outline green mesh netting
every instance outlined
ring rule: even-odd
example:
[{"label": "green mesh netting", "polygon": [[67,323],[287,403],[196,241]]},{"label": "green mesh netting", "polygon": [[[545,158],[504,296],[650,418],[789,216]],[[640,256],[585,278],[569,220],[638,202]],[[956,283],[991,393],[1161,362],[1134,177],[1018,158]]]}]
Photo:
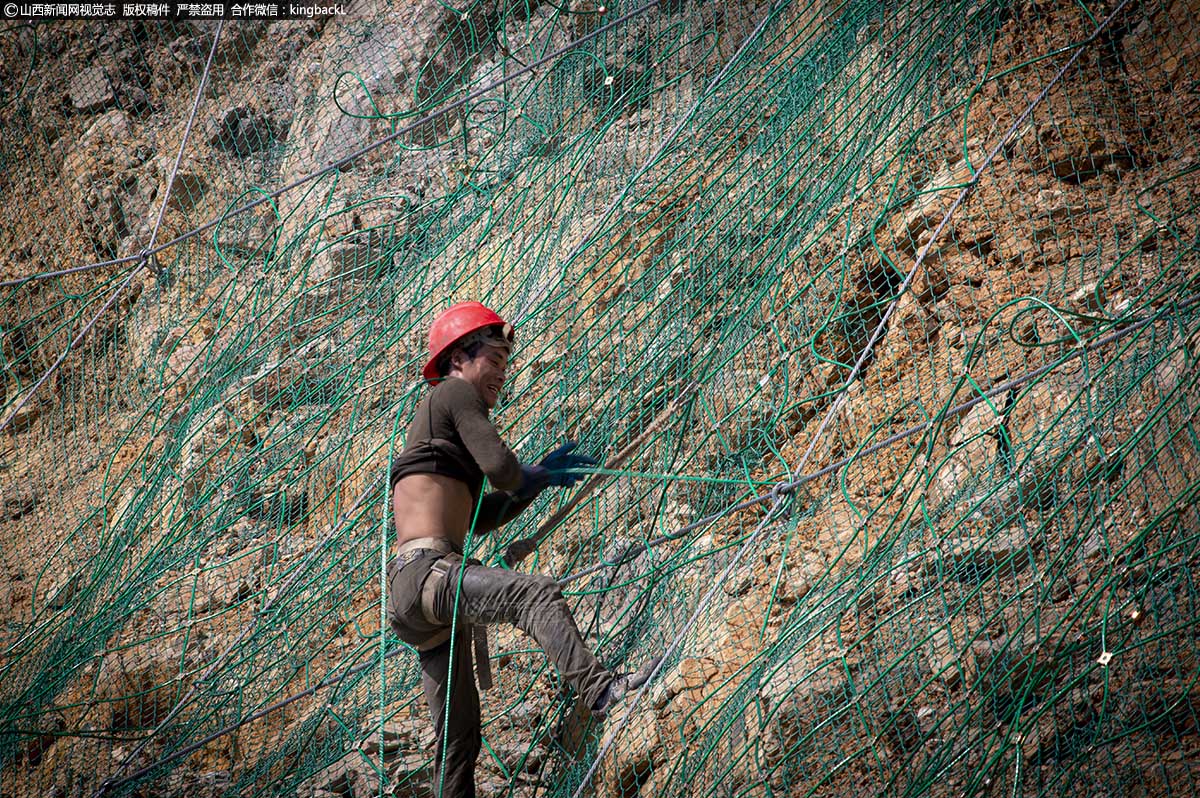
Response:
[{"label": "green mesh netting", "polygon": [[[515,629],[492,634],[496,688],[485,695],[479,792],[491,796],[1076,795],[1186,796],[1200,792],[1198,423],[1200,130],[1200,9],[1180,0],[1014,3],[518,2],[425,0],[310,21],[266,24],[16,25],[0,28],[0,263],[4,380],[0,441],[4,601],[0,602],[0,792],[11,796],[437,795],[416,658],[381,624],[390,528],[383,475],[424,389],[416,379],[431,316],[470,297],[493,305],[518,325],[516,368],[494,420],[526,461],[569,438],[605,462],[630,445],[521,568],[561,577],[580,626],[607,666],[626,669],[666,650],[662,673],[605,724],[581,716],[542,653]],[[572,499],[558,490],[473,551],[488,563]]]}]

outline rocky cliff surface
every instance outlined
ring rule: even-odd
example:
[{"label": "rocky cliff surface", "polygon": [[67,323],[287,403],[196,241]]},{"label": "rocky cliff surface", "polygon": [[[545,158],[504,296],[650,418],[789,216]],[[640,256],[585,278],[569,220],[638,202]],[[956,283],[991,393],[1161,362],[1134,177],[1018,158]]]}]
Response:
[{"label": "rocky cliff surface", "polygon": [[[354,7],[349,18],[247,25],[16,26],[0,34],[4,144],[0,280],[115,259],[111,266],[4,287],[3,566],[4,793],[91,796],[107,778],[121,794],[336,794],[429,793],[429,738],[411,656],[381,660],[378,565],[387,540],[378,475],[403,424],[429,313],[463,294],[485,298],[520,320],[522,362],[499,420],[524,454],[566,435],[610,454],[638,436],[676,396],[692,397],[660,434],[546,544],[536,568],[559,576],[620,563],[571,584],[580,624],[614,662],[671,646],[666,669],[628,718],[590,727],[518,632],[497,634],[497,690],[488,696],[481,789],[491,795],[571,792],[603,741],[614,740],[593,781],[596,794],[1174,794],[1195,787],[1200,754],[1196,619],[1198,346],[1195,318],[1199,11],[1186,1],[1085,8],[1073,3],[973,4],[952,9],[662,2],[651,8],[479,2],[462,11],[434,2]],[[722,512],[783,482],[777,505]],[[142,262],[141,252],[220,219]],[[55,361],[94,314],[88,337]],[[722,516],[685,535],[676,531],[713,513]]]}]

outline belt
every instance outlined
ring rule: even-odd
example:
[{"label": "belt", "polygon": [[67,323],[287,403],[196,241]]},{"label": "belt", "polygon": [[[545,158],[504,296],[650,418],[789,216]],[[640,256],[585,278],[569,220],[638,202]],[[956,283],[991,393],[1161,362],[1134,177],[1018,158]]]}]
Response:
[{"label": "belt", "polygon": [[[421,587],[421,610],[426,621],[432,625],[445,627],[417,645],[418,651],[427,651],[444,644],[452,636],[453,624],[447,625],[435,614],[435,601],[437,593],[453,565],[463,562],[462,552],[447,539],[436,537],[423,537],[407,541],[399,546],[397,556],[394,561],[397,570],[414,561],[426,551],[432,550],[442,554],[433,564]],[[489,690],[493,685],[486,627],[481,625],[472,625],[471,634],[474,644],[475,666],[479,687],[483,690]],[[481,564],[473,560],[467,560],[468,564]]]}]

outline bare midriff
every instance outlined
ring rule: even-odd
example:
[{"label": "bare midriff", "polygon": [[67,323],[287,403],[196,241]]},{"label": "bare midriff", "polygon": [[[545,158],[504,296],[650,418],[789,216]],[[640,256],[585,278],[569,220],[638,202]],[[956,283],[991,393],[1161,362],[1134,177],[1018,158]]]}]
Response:
[{"label": "bare midriff", "polygon": [[419,473],[407,475],[396,482],[392,497],[394,521],[397,533],[397,545],[421,537],[443,537],[462,548],[470,525],[473,505],[471,493],[464,482],[444,475]]}]

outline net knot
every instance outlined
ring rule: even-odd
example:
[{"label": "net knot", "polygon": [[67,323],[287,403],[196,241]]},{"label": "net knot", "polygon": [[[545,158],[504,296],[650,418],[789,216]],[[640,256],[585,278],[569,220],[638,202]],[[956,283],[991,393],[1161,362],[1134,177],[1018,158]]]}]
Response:
[{"label": "net knot", "polygon": [[148,267],[154,274],[157,281],[162,284],[165,278],[165,273],[158,261],[154,251],[149,248],[144,248],[138,252],[138,261],[140,266]]}]

